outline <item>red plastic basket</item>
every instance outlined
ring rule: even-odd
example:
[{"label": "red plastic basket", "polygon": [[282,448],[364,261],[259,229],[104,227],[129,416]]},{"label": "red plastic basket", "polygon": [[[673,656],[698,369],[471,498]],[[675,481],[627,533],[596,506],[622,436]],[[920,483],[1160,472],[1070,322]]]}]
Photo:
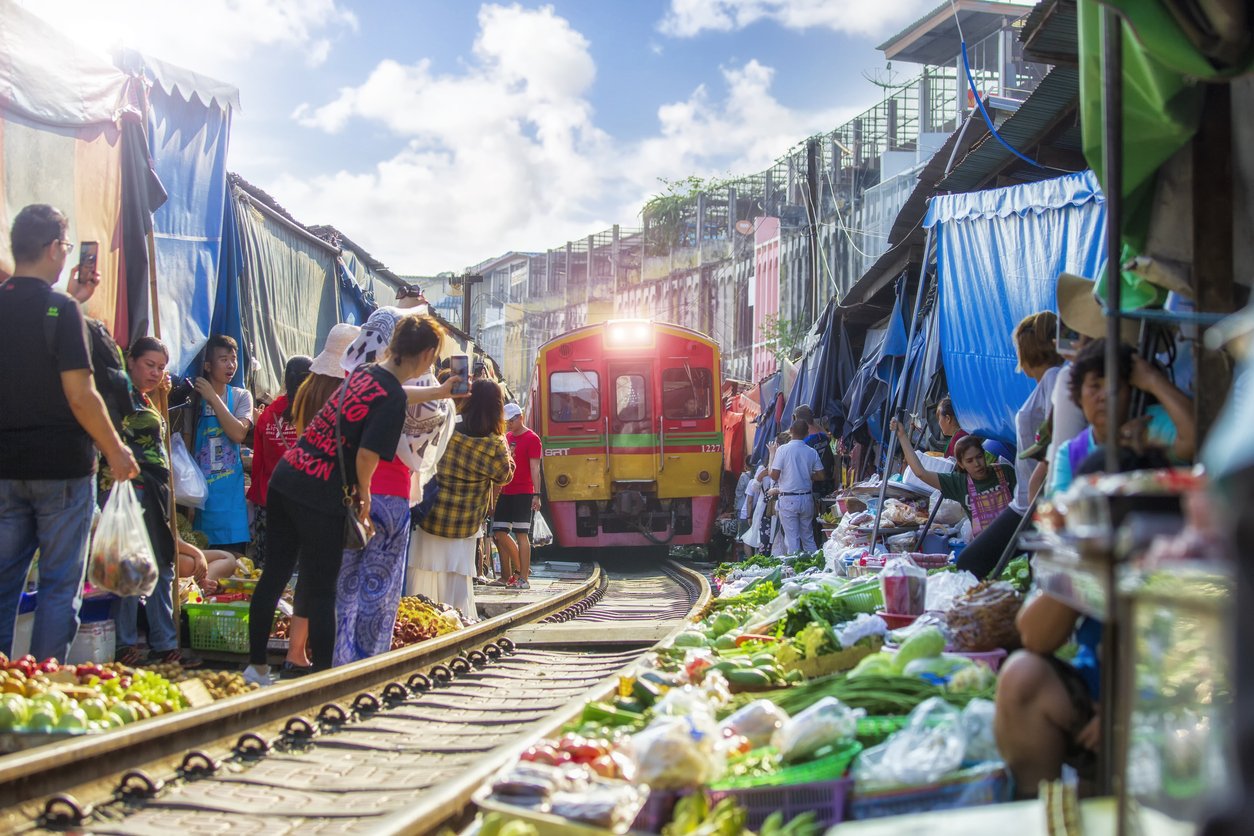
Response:
[{"label": "red plastic basket", "polygon": [[816,824],[823,829],[842,822],[845,818],[846,804],[853,782],[848,778],[835,779],[801,784],[720,790],[709,792],[711,805],[726,797],[734,798],[747,812],[747,827],[757,830],[771,814],[778,811],[783,815],[785,823],[800,814],[810,811],[816,815]]}]

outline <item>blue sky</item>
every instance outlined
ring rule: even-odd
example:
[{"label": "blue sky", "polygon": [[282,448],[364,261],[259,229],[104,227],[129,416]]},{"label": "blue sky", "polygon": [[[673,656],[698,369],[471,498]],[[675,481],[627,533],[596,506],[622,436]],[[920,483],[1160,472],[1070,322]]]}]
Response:
[{"label": "blue sky", "polygon": [[[20,0],[70,34],[105,49],[119,42],[240,87],[242,108],[233,125],[230,168],[270,192],[304,224],[333,224],[402,274],[456,270],[509,250],[543,250],[616,224],[636,225],[642,200],[661,189],[659,179],[758,172],[805,135],[835,127],[876,102],[882,93],[862,75],[885,76],[885,60],[875,45],[937,4],[937,0],[553,0],[549,3],[454,0]],[[907,80],[918,68],[899,64],[892,78]]]}]

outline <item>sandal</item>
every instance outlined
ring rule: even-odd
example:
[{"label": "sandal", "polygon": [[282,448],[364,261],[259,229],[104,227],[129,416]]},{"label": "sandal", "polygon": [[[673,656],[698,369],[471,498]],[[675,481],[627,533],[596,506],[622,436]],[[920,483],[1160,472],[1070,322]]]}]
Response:
[{"label": "sandal", "polygon": [[203,665],[203,659],[189,654],[185,654],[179,647],[166,651],[151,651],[145,663],[150,665],[161,664],[178,664],[185,669],[196,668]]},{"label": "sandal", "polygon": [[140,663],[144,658],[143,652],[136,646],[126,645],[117,648],[115,654],[115,661],[119,664],[129,667],[133,667]]}]

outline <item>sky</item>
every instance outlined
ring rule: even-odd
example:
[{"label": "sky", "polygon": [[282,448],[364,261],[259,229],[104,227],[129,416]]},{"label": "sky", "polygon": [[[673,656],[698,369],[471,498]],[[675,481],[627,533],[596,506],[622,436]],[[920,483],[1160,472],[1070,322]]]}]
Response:
[{"label": "sky", "polygon": [[106,52],[121,44],[240,87],[241,110],[233,118],[227,167],[268,192],[304,225],[332,224],[401,275],[427,275],[464,268],[512,250],[539,251],[618,225],[636,227],[642,202],[685,176],[720,177],[759,172],[805,136],[838,127],[883,97],[871,79],[907,81],[919,68],[902,63],[889,69],[876,45],[938,4],[939,0],[552,0],[546,3],[444,0],[19,0],[30,10],[54,22],[65,35]]}]

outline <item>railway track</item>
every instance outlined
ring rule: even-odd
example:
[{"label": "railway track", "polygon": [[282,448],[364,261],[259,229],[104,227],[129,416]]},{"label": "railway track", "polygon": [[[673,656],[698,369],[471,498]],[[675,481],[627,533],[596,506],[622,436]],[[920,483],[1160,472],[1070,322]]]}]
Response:
[{"label": "railway track", "polygon": [[702,577],[673,563],[659,570],[606,572],[597,567],[586,581],[557,596],[505,614],[446,637],[209,706],[150,721],[134,729],[0,759],[0,827],[7,832],[57,830],[118,834],[425,832],[462,814],[473,791],[509,752],[563,724],[587,692],[610,680],[646,651],[659,631],[672,632],[708,601],[709,591]]}]

